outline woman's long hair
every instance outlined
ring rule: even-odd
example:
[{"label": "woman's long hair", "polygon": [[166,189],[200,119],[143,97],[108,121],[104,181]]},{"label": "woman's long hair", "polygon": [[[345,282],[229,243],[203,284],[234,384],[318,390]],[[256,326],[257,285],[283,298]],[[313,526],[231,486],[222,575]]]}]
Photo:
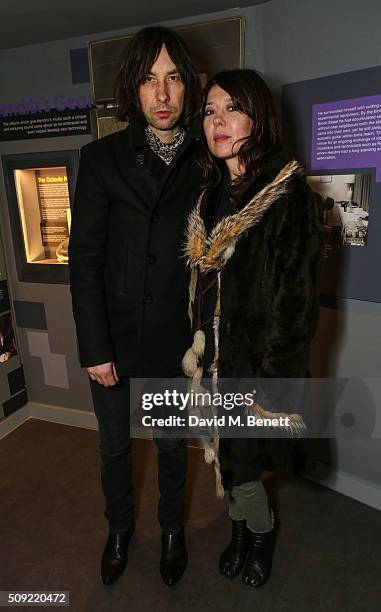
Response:
[{"label": "woman's long hair", "polygon": [[[254,121],[249,137],[244,140],[239,150],[238,157],[239,164],[245,169],[240,178],[235,182],[237,190],[240,194],[252,179],[259,174],[270,155],[281,150],[282,146],[279,121],[272,95],[266,83],[256,71],[248,69],[238,69],[219,72],[208,82],[204,90],[201,107],[202,120],[205,115],[205,107],[210,89],[216,84],[230,95],[233,103],[239,111],[249,116]],[[202,169],[207,184],[214,183],[220,179],[220,168],[221,164],[210,152],[207,146],[205,135],[202,130],[202,144],[199,155],[199,163]]]},{"label": "woman's long hair", "polygon": [[184,109],[181,119],[181,124],[184,128],[190,123],[200,108],[201,86],[197,71],[191,60],[187,46],[181,37],[171,29],[159,26],[143,28],[135,35],[127,45],[121,59],[115,85],[115,100],[118,107],[117,116],[119,120],[144,120],[144,116],[141,108],[139,96],[139,87],[159,55],[163,45],[165,45],[167,52],[178,70],[185,87]]}]

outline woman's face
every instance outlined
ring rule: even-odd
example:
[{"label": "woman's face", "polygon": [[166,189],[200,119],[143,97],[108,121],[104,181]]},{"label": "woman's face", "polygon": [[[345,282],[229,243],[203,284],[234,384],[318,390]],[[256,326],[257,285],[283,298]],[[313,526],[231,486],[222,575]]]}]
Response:
[{"label": "woman's face", "polygon": [[241,139],[245,139],[250,135],[254,121],[247,115],[237,110],[233,103],[229,94],[218,85],[213,85],[209,91],[205,107],[205,112],[203,122],[204,131],[209,150],[216,157],[226,160],[229,167],[228,160],[236,160],[240,148],[243,143]]}]

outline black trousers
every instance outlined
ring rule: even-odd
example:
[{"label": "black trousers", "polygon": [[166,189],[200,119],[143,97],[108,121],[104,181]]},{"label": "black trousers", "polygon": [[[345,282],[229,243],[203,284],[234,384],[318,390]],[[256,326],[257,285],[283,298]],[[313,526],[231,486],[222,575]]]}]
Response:
[{"label": "black trousers", "polygon": [[[132,472],[132,448],[130,436],[130,382],[129,378],[120,378],[120,383],[112,387],[105,387],[94,381],[90,380],[94,409],[99,424],[102,490],[105,497],[105,514],[111,533],[121,533],[129,528],[134,522]],[[158,511],[159,522],[164,533],[174,533],[183,527],[187,460],[187,439],[154,439],[158,449],[158,477],[160,496]]]}]

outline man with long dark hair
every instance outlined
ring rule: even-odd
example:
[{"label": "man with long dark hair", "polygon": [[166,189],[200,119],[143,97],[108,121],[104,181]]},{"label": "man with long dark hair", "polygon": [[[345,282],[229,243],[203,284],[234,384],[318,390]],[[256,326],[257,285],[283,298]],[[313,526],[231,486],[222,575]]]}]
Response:
[{"label": "man with long dark hair", "polygon": [[[129,126],[124,130],[91,143],[82,148],[69,247],[71,288],[81,364],[89,374],[95,413],[99,422],[102,486],[106,502],[105,514],[109,524],[109,537],[101,560],[101,571],[104,584],[112,584],[126,568],[128,545],[134,529],[132,487],[131,446],[129,435],[129,378],[134,377],[170,377],[180,375],[182,355],[190,340],[190,326],[187,314],[187,273],[180,256],[186,218],[196,199],[201,181],[200,171],[195,161],[195,143],[189,128],[199,106],[200,85],[198,75],[183,41],[174,31],[161,27],[151,27],[139,31],[130,42],[122,58],[116,84],[116,99],[120,119],[128,120]],[[160,498],[158,516],[162,531],[161,576],[168,586],[180,581],[187,562],[183,520],[186,468],[186,441],[182,439],[157,439]]]}]

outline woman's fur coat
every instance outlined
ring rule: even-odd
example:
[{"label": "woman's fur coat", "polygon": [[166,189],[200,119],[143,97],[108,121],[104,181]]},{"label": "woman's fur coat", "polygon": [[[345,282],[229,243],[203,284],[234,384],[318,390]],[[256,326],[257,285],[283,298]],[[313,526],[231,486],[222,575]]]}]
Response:
[{"label": "woman's fur coat", "polygon": [[[191,302],[196,285],[194,276],[216,270],[219,274],[220,290],[216,313],[216,368],[219,378],[307,378],[310,343],[318,325],[319,307],[318,278],[323,246],[323,229],[321,212],[312,192],[306,183],[302,166],[296,160],[286,163],[282,157],[274,156],[239,199],[232,214],[220,220],[208,235],[203,220],[221,196],[222,184],[206,190],[189,218],[186,246],[186,256],[193,275],[191,286]],[[258,479],[262,468],[294,465],[295,441],[287,439],[252,439],[225,439],[220,441],[220,458],[223,485],[225,489],[240,483]]]}]

